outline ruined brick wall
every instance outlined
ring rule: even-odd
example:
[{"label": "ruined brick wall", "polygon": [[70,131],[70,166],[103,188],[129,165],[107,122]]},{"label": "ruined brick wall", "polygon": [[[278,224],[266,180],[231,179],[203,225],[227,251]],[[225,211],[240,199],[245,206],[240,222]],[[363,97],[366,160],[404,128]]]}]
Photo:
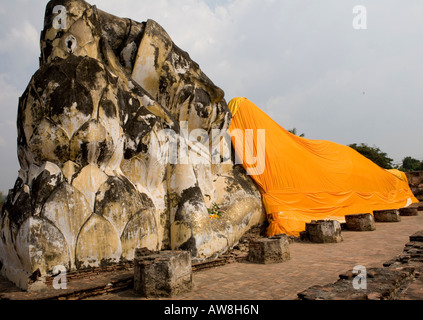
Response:
[{"label": "ruined brick wall", "polygon": [[408,298],[412,298],[414,293],[407,293],[414,281],[416,287],[420,290],[421,286],[421,275],[423,268],[423,230],[414,234],[409,237],[410,241],[406,244],[402,253],[391,260],[384,263],[382,268],[372,268],[365,270],[366,283],[365,288],[360,286],[362,283],[356,282],[359,276],[363,276],[363,270],[351,270],[339,275],[339,281],[322,286],[319,285],[313,286],[298,294],[299,300],[404,300],[408,294]]}]

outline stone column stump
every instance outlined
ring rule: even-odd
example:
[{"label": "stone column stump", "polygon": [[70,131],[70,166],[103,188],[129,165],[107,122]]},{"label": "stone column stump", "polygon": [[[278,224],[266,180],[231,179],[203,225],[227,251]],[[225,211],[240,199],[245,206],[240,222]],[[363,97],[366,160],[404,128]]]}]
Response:
[{"label": "stone column stump", "polygon": [[134,291],[138,294],[146,298],[167,297],[172,297],[191,290],[192,288],[192,273],[191,254],[186,251],[169,251],[153,252],[143,249],[136,249],[134,263]]},{"label": "stone column stump", "polygon": [[347,215],[345,216],[347,229],[351,231],[375,231],[376,229],[375,220],[372,214],[368,213],[364,214],[359,214]]},{"label": "stone column stump", "polygon": [[375,221],[378,222],[400,222],[401,220],[401,218],[398,210],[378,210],[373,212]]},{"label": "stone column stump", "polygon": [[290,255],[289,242],[288,238],[285,234],[281,234],[268,238],[254,240],[250,241],[249,246],[249,250],[248,261],[259,264],[269,264],[280,263],[290,260]]},{"label": "stone column stump", "polygon": [[406,207],[408,208],[403,208],[399,209],[399,212],[401,216],[416,216],[418,215],[418,211],[417,207]]},{"label": "stone column stump", "polygon": [[306,224],[306,228],[305,232],[302,232],[301,237],[302,239],[307,240],[314,243],[338,243],[343,241],[341,234],[341,225],[338,221],[332,220],[324,220],[314,221],[314,220]]}]

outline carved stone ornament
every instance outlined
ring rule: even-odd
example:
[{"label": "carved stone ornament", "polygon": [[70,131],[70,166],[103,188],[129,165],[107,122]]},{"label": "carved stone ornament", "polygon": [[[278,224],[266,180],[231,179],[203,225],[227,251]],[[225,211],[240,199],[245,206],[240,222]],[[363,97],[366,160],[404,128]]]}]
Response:
[{"label": "carved stone ornament", "polygon": [[[235,244],[248,229],[264,220],[260,192],[241,167],[234,165],[234,158],[227,132],[231,119],[222,90],[215,86],[188,54],[176,46],[162,27],[152,19],[141,23],[108,14],[81,0],[55,0],[47,3],[44,27],[41,36],[40,66],[19,101],[18,118],[18,157],[21,168],[14,188],[10,191],[0,217],[0,273],[23,289],[28,289],[35,279],[50,275],[54,267],[60,265],[71,271],[134,260],[135,248],[147,248],[151,250],[187,250],[196,261],[212,259]],[[219,219],[210,219],[208,209],[216,204],[222,212]]]}]

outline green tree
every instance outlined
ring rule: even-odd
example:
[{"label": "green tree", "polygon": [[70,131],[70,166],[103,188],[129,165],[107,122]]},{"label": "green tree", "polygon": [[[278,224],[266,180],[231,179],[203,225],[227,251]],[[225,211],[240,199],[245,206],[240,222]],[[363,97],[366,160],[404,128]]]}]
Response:
[{"label": "green tree", "polygon": [[418,160],[414,158],[408,156],[403,159],[403,161],[401,169],[402,170],[406,172],[410,172],[423,170],[423,161]]},{"label": "green tree", "polygon": [[385,169],[392,169],[393,167],[393,159],[389,158],[387,154],[386,153],[381,151],[378,147],[374,146],[372,147],[364,143],[360,143],[362,144],[353,144],[349,145],[349,146],[376,164]]},{"label": "green tree", "polygon": [[305,134],[304,133],[300,134],[297,134],[297,130],[298,129],[294,128],[287,131],[289,132],[300,137],[305,137]]}]

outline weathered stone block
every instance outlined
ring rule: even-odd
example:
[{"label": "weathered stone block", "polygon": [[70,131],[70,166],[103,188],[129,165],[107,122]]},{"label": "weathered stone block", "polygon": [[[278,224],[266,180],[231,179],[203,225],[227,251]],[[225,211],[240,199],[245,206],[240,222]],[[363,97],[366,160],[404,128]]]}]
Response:
[{"label": "weathered stone block", "polygon": [[418,212],[417,207],[409,207],[405,208],[401,208],[399,211],[401,216],[417,216],[418,214]]},{"label": "weathered stone block", "polygon": [[147,298],[162,297],[172,297],[192,289],[192,275],[191,254],[186,251],[175,251],[149,252],[142,249],[137,249],[135,253],[134,268],[134,291],[142,296]]},{"label": "weathered stone block", "polygon": [[[224,253],[252,227],[265,219],[259,189],[245,171],[230,160],[218,163],[213,160],[231,152],[231,143],[224,138],[227,134],[231,115],[222,91],[201,70],[185,51],[175,45],[167,32],[154,20],[139,22],[109,14],[82,0],[48,1],[41,39],[40,67],[19,100],[17,123],[18,129],[17,150],[20,168],[16,182],[0,212],[0,274],[26,291],[38,274],[40,279],[51,276],[53,268],[59,264],[71,272],[134,260],[135,248],[187,250],[200,262]],[[209,161],[197,161],[199,154],[192,148],[182,148],[175,159],[163,158],[173,148],[192,142],[181,134],[181,122],[189,132],[201,127],[201,135],[213,132],[213,139],[224,143],[214,144]],[[62,3],[61,21],[68,21],[66,32],[55,26],[55,6]],[[216,203],[221,207],[223,218],[216,221],[209,218],[207,208]],[[172,139],[157,139],[166,131],[172,134]],[[209,150],[209,139],[202,139],[199,143]]]},{"label": "weathered stone block", "polygon": [[351,231],[372,231],[376,230],[375,220],[373,216],[369,213],[365,214],[361,214],[347,215],[345,217],[346,221],[347,229]]},{"label": "weathered stone block", "polygon": [[299,300],[346,300],[350,301],[355,300],[398,300],[402,298],[403,288],[408,287],[415,277],[415,268],[411,267],[394,267],[390,268],[375,268],[367,269],[365,274],[366,280],[366,286],[362,288],[361,287],[355,288],[354,284],[357,280],[357,276],[364,276],[361,270],[357,272],[352,270],[340,275],[339,281],[325,285],[315,285],[298,294]]},{"label": "weathered stone block", "polygon": [[420,232],[417,232],[411,236],[410,237],[410,241],[413,242],[423,242],[423,231],[418,231]]},{"label": "weathered stone block", "polygon": [[309,241],[308,231],[307,233],[307,231],[304,231],[300,232],[300,240],[303,241]]},{"label": "weathered stone block", "polygon": [[373,212],[375,221],[378,222],[400,222],[401,220],[401,218],[398,210],[379,210]]},{"label": "weathered stone block", "polygon": [[255,240],[252,240],[249,245],[249,250],[248,261],[255,263],[266,264],[279,263],[284,262],[290,259],[290,255],[289,242],[288,237],[284,234],[273,237]]},{"label": "weathered stone block", "polygon": [[338,243],[343,241],[341,234],[341,225],[338,221],[332,220],[320,220],[318,221],[312,221],[306,224],[306,230],[307,238],[310,242],[317,243]]}]

